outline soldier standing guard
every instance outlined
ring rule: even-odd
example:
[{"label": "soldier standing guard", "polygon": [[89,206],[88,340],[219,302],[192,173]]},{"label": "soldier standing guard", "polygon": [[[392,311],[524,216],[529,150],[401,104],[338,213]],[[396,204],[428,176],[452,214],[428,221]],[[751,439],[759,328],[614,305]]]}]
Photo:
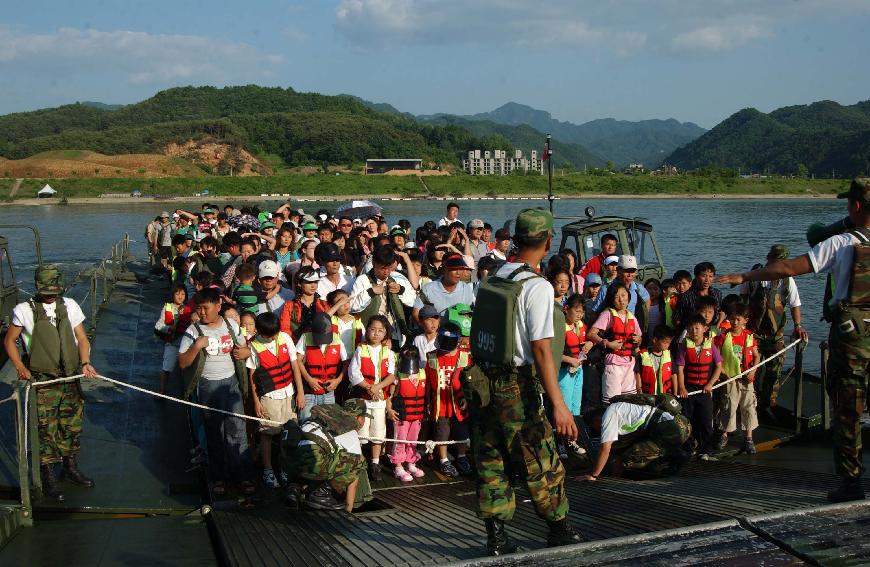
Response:
[{"label": "soldier standing guard", "polygon": [[812,238],[811,244],[815,244],[808,253],[792,259],[773,262],[762,268],[741,274],[729,274],[716,279],[718,283],[740,284],[746,281],[771,281],[812,272],[830,274],[832,287],[826,295],[830,300],[823,306],[826,320],[831,323],[826,385],[833,400],[835,421],[833,425],[834,461],[836,472],[841,478],[841,485],[827,495],[833,503],[865,498],[860,479],[864,469],[862,462],[861,416],[865,410],[870,358],[870,246],[870,178],[859,178],[852,181],[849,191],[839,194],[838,198],[847,198],[848,218],[834,226],[821,229],[827,238]]},{"label": "soldier standing guard", "polygon": [[557,433],[571,440],[577,439],[577,429],[573,416],[565,404],[558,385],[554,360],[557,355],[561,359],[565,323],[562,312],[554,309],[553,286],[535,271],[552,246],[553,216],[542,209],[527,209],[518,213],[513,241],[517,248],[516,261],[506,264],[480,285],[471,332],[472,359],[479,365],[465,371],[463,377],[472,414],[474,454],[478,473],[479,517],[484,519],[487,531],[487,547],[490,555],[513,553],[518,548],[505,533],[505,522],[513,518],[515,501],[505,464],[526,467],[522,474],[537,512],[549,524],[548,546],[559,546],[583,541],[567,520],[569,504],[564,487],[565,470],[559,459],[552,427],[545,416],[541,393],[545,391],[553,406],[553,414]]},{"label": "soldier standing guard", "polygon": [[[92,379],[98,375],[90,360],[90,344],[83,326],[85,317],[79,305],[73,299],[61,297],[64,290],[62,274],[55,265],[41,265],[35,271],[36,296],[29,301],[18,304],[13,311],[12,323],[4,341],[5,349],[21,380],[43,381],[80,374]],[[41,473],[44,495],[62,502],[64,496],[57,483],[54,466],[62,460],[65,479],[77,484],[93,488],[94,482],[79,471],[77,464],[83,420],[84,404],[80,383],[76,380],[35,388],[37,408]],[[17,343],[19,337],[23,346],[24,361],[19,354]]]}]

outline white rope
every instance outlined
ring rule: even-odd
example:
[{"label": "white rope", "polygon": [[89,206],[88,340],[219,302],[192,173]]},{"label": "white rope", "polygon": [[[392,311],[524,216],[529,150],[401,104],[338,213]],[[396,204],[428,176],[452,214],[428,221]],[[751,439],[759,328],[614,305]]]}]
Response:
[{"label": "white rope", "polygon": [[433,440],[421,441],[413,441],[400,439],[364,437],[360,436],[358,439],[367,441],[381,443],[390,442],[403,444],[425,445],[425,454],[432,454],[436,446],[460,444],[470,444],[470,439],[461,440],[443,441],[438,442]]},{"label": "white rope", "polygon": [[13,394],[6,398],[2,400],[0,400],[0,405],[4,404],[4,403],[12,401],[16,399],[17,399],[17,393],[13,393]]},{"label": "white rope", "polygon": [[[746,375],[794,347],[803,341],[801,339],[797,339],[792,343],[774,354],[760,361],[760,362],[741,373],[724,381],[718,383],[711,389],[716,389],[736,380]],[[703,393],[703,389],[695,391],[688,392],[688,396],[695,395]]]}]

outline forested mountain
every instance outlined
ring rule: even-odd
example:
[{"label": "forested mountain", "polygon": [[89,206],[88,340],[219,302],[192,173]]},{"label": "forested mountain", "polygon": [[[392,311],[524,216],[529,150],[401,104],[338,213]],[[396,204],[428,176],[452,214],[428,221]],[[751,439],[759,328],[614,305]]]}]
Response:
[{"label": "forested mountain", "polygon": [[159,153],[167,144],[206,139],[239,145],[256,154],[269,153],[278,155],[289,165],[329,162],[343,164],[358,163],[367,158],[388,156],[417,157],[436,162],[455,164],[464,152],[475,147],[500,147],[506,144],[502,138],[488,139],[476,137],[459,126],[423,124],[403,116],[378,112],[349,96],[327,96],[314,93],[300,93],[290,89],[241,86],[218,89],[213,87],[184,87],[165,90],[142,102],[110,110],[79,103],[51,109],[0,116],[0,156],[15,159],[54,149],[86,149],[108,154],[135,153]]},{"label": "forested mountain", "polygon": [[552,134],[553,138],[561,142],[582,145],[593,153],[624,166],[630,163],[642,163],[649,168],[657,167],[670,152],[702,135],[706,130],[691,122],[681,123],[674,119],[663,120],[623,121],[610,118],[594,120],[580,125],[553,119],[549,112],[535,109],[526,105],[510,102],[492,111],[463,117],[470,120],[481,120],[510,125],[528,125],[539,131]]},{"label": "forested mountain", "polygon": [[847,177],[870,172],[870,100],[846,107],[832,101],[821,101],[812,104],[784,107],[766,114],[752,108],[744,109],[731,116],[696,140],[673,152],[666,161],[684,169],[693,169],[710,165],[741,169],[745,172],[764,172],[806,175]]}]

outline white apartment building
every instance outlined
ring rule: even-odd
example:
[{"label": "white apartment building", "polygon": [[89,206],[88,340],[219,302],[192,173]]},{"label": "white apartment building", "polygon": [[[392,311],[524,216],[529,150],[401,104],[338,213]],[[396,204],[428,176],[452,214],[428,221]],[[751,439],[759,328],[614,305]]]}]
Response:
[{"label": "white apartment building", "polygon": [[471,175],[508,175],[517,170],[527,173],[536,172],[543,175],[544,171],[544,161],[538,158],[538,152],[533,149],[529,158],[524,157],[522,150],[515,150],[513,157],[508,157],[506,151],[497,149],[492,151],[470,150],[467,157],[462,160],[462,169]]}]

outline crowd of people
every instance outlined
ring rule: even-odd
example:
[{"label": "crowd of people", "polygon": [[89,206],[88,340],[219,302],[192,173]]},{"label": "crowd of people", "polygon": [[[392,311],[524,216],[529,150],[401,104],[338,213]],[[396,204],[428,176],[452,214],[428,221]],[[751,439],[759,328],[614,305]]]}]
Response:
[{"label": "crowd of people", "polygon": [[[204,204],[199,211],[162,212],[145,230],[154,268],[168,272],[172,287],[154,331],[165,341],[160,391],[179,367],[185,378],[185,394],[207,405],[276,422],[306,422],[315,406],[363,398],[367,410],[357,437],[366,450],[368,478],[379,481],[384,463],[402,483],[425,475],[417,442],[431,440],[439,443],[433,467],[448,477],[475,474],[467,453],[469,413],[461,376],[472,363],[471,329],[478,286],[512,259],[512,233],[482,220],[459,221],[460,206],[450,202],[443,218],[414,227],[404,218],[391,225],[383,217],[351,218],[322,210],[312,215],[285,205],[272,212]],[[681,434],[635,465],[674,471],[694,453],[704,458],[723,448],[739,428],[743,434],[742,451],[755,453],[751,430],[758,426],[757,396],[763,412],[770,413],[782,364],[747,372],[755,362],[783,346],[787,309],[791,310],[795,337],[807,338],[800,324],[800,297],[791,278],[744,287],[726,298],[712,286],[716,267],[706,260],[665,280],[637,281],[637,260],[623,251],[615,233],[600,238],[600,252],[581,264],[571,248],[551,255],[544,266],[533,267],[550,283],[551,298],[563,315],[564,349],[555,358],[559,387],[571,414],[600,425],[603,444],[615,442],[637,422],[639,395],[672,395],[682,401]],[[250,444],[242,421],[210,412],[193,416],[199,441],[195,458],[208,461],[215,494],[226,492],[228,480],[238,480],[246,493],[255,491],[253,462],[262,467],[262,484],[274,489],[288,482],[287,471],[273,465],[272,440],[283,427],[262,422]],[[559,458],[586,452],[575,441],[558,437]],[[779,244],[771,249],[768,262],[788,258],[788,250]],[[712,393],[716,382],[740,375],[739,379]],[[604,469],[606,457],[587,477],[594,480]],[[257,459],[249,455],[251,444],[259,447]]]}]

